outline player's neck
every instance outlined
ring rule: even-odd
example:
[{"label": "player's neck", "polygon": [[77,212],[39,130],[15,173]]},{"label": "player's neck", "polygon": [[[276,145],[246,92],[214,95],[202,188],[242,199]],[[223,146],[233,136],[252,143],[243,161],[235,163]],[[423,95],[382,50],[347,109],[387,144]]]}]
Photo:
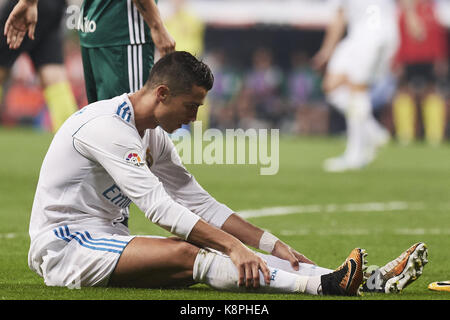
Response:
[{"label": "player's neck", "polygon": [[157,103],[156,98],[152,95],[150,91],[142,89],[134,93],[129,96],[130,101],[132,105],[134,112],[135,124],[138,131],[142,136],[146,129],[152,129],[156,128],[158,124],[156,119],[154,115],[154,111]]}]

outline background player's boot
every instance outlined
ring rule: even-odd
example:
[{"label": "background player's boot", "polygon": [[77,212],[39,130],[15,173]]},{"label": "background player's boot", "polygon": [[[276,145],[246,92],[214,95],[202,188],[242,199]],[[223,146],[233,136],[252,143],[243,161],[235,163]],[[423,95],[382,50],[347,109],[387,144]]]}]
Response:
[{"label": "background player's boot", "polygon": [[374,156],[374,152],[370,152],[366,151],[357,156],[348,156],[345,152],[343,155],[336,157],[327,159],[324,161],[323,168],[326,172],[341,172],[359,170],[364,168],[372,161]]},{"label": "background player's boot", "polygon": [[422,243],[416,243],[394,260],[382,267],[372,271],[371,275],[366,275],[368,279],[363,286],[362,291],[367,292],[373,292],[396,293],[400,292],[407,286],[418,278],[422,274],[424,266],[428,261],[427,259],[428,253],[426,244]]},{"label": "background player's boot", "polygon": [[323,275],[321,277],[321,293],[324,295],[344,295],[351,296],[360,295],[359,290],[363,281],[363,277],[366,266],[366,258],[367,254],[364,249],[354,248],[344,263],[332,273]]}]

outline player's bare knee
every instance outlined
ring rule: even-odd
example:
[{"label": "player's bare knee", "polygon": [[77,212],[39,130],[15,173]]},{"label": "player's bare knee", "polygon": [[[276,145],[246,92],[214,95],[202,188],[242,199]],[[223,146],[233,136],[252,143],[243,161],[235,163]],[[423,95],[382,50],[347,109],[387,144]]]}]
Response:
[{"label": "player's bare knee", "polygon": [[177,258],[177,260],[184,264],[188,263],[189,265],[194,262],[200,248],[190,243],[178,238],[174,238],[176,239],[171,239],[173,240],[175,245],[172,249],[174,252],[173,251],[173,256]]}]

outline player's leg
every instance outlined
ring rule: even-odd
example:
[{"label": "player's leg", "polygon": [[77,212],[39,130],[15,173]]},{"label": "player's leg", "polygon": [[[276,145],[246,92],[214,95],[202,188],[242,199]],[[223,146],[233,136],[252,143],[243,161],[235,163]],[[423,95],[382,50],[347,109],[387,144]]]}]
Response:
[{"label": "player's leg", "polygon": [[438,77],[435,72],[434,64],[430,63],[423,64],[422,76],[425,82],[425,86],[421,105],[423,124],[424,137],[427,142],[432,145],[439,145],[443,140],[445,135],[446,119],[446,103],[444,95],[440,91],[438,87]]},{"label": "player's leg", "polygon": [[63,3],[59,2],[55,5],[54,1],[46,1],[40,2],[39,13],[39,23],[36,28],[36,41],[33,46],[29,51],[30,56],[38,72],[44,90],[44,94],[52,123],[53,132],[56,132],[65,120],[78,109],[65,69],[63,49],[64,47],[64,37],[61,23],[65,7]]},{"label": "player's leg", "polygon": [[[25,38],[21,46],[16,50],[10,50],[6,42],[6,37],[0,37],[0,119],[5,111],[2,104],[5,93],[5,84],[7,79],[9,75],[10,70],[16,60],[28,45],[30,41],[28,38]],[[5,1],[0,6],[0,29],[3,30],[7,19],[10,13],[14,7],[16,3],[9,1]]]},{"label": "player's leg", "polygon": [[78,110],[78,107],[70,84],[68,80],[65,68],[63,64],[46,64],[38,68],[38,73],[42,84],[44,88],[44,95],[49,111],[52,123],[52,128],[53,132],[56,132],[66,119],[71,115]]},{"label": "player's leg", "polygon": [[4,108],[3,106],[4,92],[5,83],[9,73],[9,70],[5,68],[0,66],[0,124],[1,124],[3,120],[3,116]]},{"label": "player's leg", "polygon": [[9,69],[8,69],[4,67],[0,66],[0,106],[3,100],[4,88],[3,90],[6,81],[8,77],[9,73]]},{"label": "player's leg", "polygon": [[395,133],[397,139],[402,145],[407,145],[414,141],[416,134],[416,125],[417,113],[415,100],[411,93],[403,88],[400,88],[393,99],[392,104],[392,114]]},{"label": "player's leg", "polygon": [[434,90],[427,94],[425,98],[422,102],[423,123],[424,131],[425,138],[428,143],[432,145],[439,145],[443,140],[445,135],[446,119],[446,105],[445,100],[441,94],[436,90]]},{"label": "player's leg", "polygon": [[[189,243],[176,238],[157,238],[135,237],[125,248],[110,278],[109,286],[153,288],[158,287],[179,287],[188,286],[195,283],[204,283],[218,290],[241,291],[246,289],[238,286],[238,271],[229,257],[213,250],[199,248]],[[320,275],[308,276],[287,272],[269,265],[271,273],[271,281],[269,287],[265,284],[263,276],[260,276],[260,286],[258,290],[262,292],[320,294],[322,289],[325,295],[331,291],[336,294],[356,294],[356,289],[362,281],[362,272],[364,265],[363,251],[354,250],[349,258],[338,271],[328,274],[324,278]],[[351,289],[347,290],[347,285],[340,287],[342,281],[352,284]],[[356,262],[351,264],[350,260]]]},{"label": "player's leg", "polygon": [[[357,248],[352,251],[346,261],[337,269],[331,273],[308,275],[291,272],[286,271],[271,265],[269,260],[268,266],[271,274],[270,285],[265,285],[262,274],[260,274],[260,283],[259,292],[280,293],[304,293],[316,295],[323,294],[350,295],[357,295],[359,291],[359,287],[363,280],[363,270],[365,270],[365,251]],[[246,290],[238,285],[238,276],[237,271],[230,258],[224,255],[208,250],[201,249],[196,259],[194,267],[194,279],[199,282],[208,284],[212,287],[220,290],[237,291]]]},{"label": "player's leg", "polygon": [[188,286],[194,284],[193,275],[193,270],[194,262],[199,251],[199,248],[185,241],[175,238],[165,238],[135,237],[127,246],[123,252],[110,278],[109,282],[109,286],[150,288],[165,287],[179,287]]},{"label": "player's leg", "polygon": [[381,128],[377,123],[372,114],[372,106],[369,88],[373,74],[379,53],[378,43],[367,42],[367,40],[356,38],[347,39],[336,49],[336,53],[331,60],[329,65],[328,72],[335,76],[330,76],[324,84],[324,88],[328,99],[335,106],[344,114],[346,120],[347,130],[347,143],[345,153],[340,157],[329,159],[324,163],[326,171],[341,171],[361,168],[368,164],[374,157],[376,145],[375,142],[378,133],[381,133]]},{"label": "player's leg", "polygon": [[299,263],[299,270],[295,270],[292,266],[289,261],[281,259],[272,255],[265,254],[257,252],[256,254],[263,258],[269,266],[280,269],[287,272],[294,273],[305,276],[319,276],[331,273],[335,270],[321,267],[313,264],[303,263]]},{"label": "player's leg", "polygon": [[[157,238],[135,237],[124,250],[110,279],[109,286],[154,288],[161,287],[185,287],[199,282],[204,283],[216,289],[236,291],[243,289],[238,286],[238,272],[230,258],[216,251],[201,249],[185,241],[175,238]],[[299,283],[299,276],[273,268],[270,288],[266,286],[261,275],[261,290],[267,290],[279,292],[297,292]]]},{"label": "player's leg", "polygon": [[84,79],[85,83],[85,89],[88,103],[93,103],[99,100],[97,96],[97,91],[93,67],[91,63],[91,57],[90,59],[91,54],[94,54],[95,48],[87,48],[80,45],[82,59]]},{"label": "player's leg", "polygon": [[153,65],[154,59],[154,48],[153,44],[114,46],[102,48],[82,48],[83,66],[85,72],[86,88],[89,104],[98,100],[109,99],[124,93],[131,93],[140,89],[148,78],[149,71]]}]

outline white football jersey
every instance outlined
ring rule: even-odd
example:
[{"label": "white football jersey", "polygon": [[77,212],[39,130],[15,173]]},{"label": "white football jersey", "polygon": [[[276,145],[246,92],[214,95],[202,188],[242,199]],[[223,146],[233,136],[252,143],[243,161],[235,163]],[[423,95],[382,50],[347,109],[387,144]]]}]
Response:
[{"label": "white football jersey", "polygon": [[344,11],[348,22],[349,34],[357,32],[378,32],[381,34],[388,34],[391,32],[397,32],[397,11],[396,0],[337,0],[339,5]]},{"label": "white football jersey", "polygon": [[123,223],[128,217],[131,201],[153,222],[168,230],[174,234],[186,239],[200,217],[219,228],[233,211],[210,196],[198,183],[182,164],[177,152],[168,134],[159,127],[146,130],[144,136],[140,136],[135,126],[133,107],[126,93],[115,98],[90,104],[71,116],[56,134],[43,161],[33,205],[29,231],[31,239],[30,258],[50,245],[51,239],[42,235],[61,226],[69,225],[73,230],[87,228],[113,234],[128,235],[130,230]]}]

